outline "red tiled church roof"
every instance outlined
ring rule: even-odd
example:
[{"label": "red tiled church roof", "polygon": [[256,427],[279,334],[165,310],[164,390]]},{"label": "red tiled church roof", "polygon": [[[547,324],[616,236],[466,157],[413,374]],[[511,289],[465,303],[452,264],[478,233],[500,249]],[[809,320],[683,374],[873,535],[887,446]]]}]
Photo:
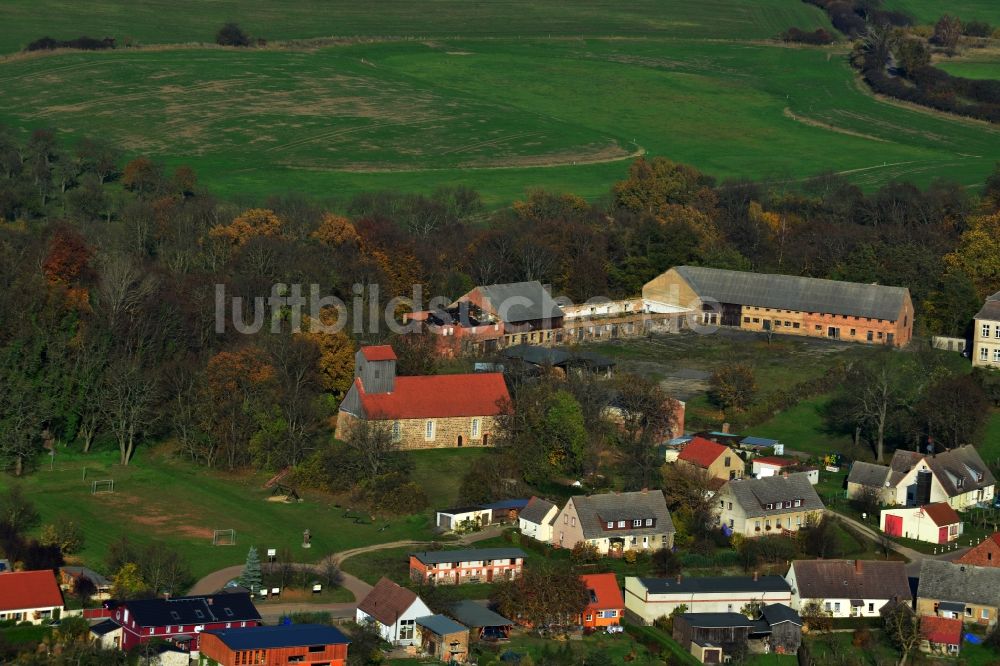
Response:
[{"label": "red tiled church roof", "polygon": [[372,419],[398,419],[443,418],[470,416],[493,416],[501,414],[510,398],[502,373],[478,373],[444,375],[396,377],[394,389],[391,393],[370,394],[365,392],[359,378],[354,381],[366,416]]},{"label": "red tiled church roof", "polygon": [[624,609],[625,607],[622,591],[617,582],[617,576],[613,573],[605,573],[601,574],[595,574],[581,575],[580,578],[589,591],[593,594],[593,600],[588,603],[587,608],[595,610]]},{"label": "red tiled church roof", "polygon": [[960,645],[961,640],[961,634],[963,626],[962,620],[955,618],[948,618],[933,616],[923,616],[920,620],[920,632],[930,643],[935,644]]},{"label": "red tiled church roof", "polygon": [[708,467],[724,453],[729,449],[724,446],[700,437],[694,437],[684,448],[679,455],[679,459],[699,466],[704,468]]},{"label": "red tiled church roof", "polygon": [[378,346],[365,346],[360,349],[364,357],[368,361],[383,361],[396,360],[397,358],[391,346],[387,345],[382,345]]},{"label": "red tiled church roof", "polygon": [[936,525],[941,526],[945,526],[961,522],[961,519],[955,510],[950,505],[945,502],[939,502],[925,505],[921,508],[927,516],[931,518]]},{"label": "red tiled church roof", "polygon": [[63,599],[54,574],[52,570],[41,570],[5,573],[0,574],[0,611],[22,610],[39,608],[58,607],[63,606]]}]

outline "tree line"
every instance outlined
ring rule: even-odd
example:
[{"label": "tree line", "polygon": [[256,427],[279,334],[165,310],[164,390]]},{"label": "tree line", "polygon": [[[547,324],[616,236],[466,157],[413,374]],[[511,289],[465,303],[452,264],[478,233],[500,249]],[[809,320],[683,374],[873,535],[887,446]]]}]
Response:
[{"label": "tree line", "polygon": [[[826,174],[799,184],[767,184],[746,180],[718,182],[696,169],[661,158],[637,160],[607,196],[593,203],[571,194],[533,191],[507,209],[488,211],[475,191],[461,186],[440,188],[428,194],[368,193],[326,205],[292,194],[246,204],[214,198],[185,165],[171,170],[144,156],[126,162],[119,148],[100,140],[63,141],[54,130],[37,130],[26,137],[0,130],[0,309],[6,316],[0,339],[0,466],[18,474],[32,469],[44,447],[74,446],[86,452],[98,441],[114,446],[126,465],[143,442],[171,438],[191,461],[211,467],[279,470],[309,460],[328,445],[336,405],[352,380],[353,353],[359,342],[386,342],[396,347],[402,374],[433,373],[437,365],[425,339],[374,332],[327,335],[293,331],[282,320],[279,333],[245,337],[231,328],[215,333],[214,286],[247,299],[247,319],[254,318],[254,296],[266,296],[274,283],[320,284],[322,292],[351,302],[354,284],[378,284],[381,304],[420,285],[426,293],[456,297],[477,284],[537,279],[578,302],[596,295],[619,297],[637,294],[645,282],[675,264],[694,264],[909,286],[915,300],[921,332],[961,334],[1000,273],[1000,174],[992,175],[978,201],[957,184],[940,180],[923,189],[895,182],[867,194],[838,175]],[[545,463],[566,473],[583,470],[587,454],[578,431],[551,432],[551,423],[575,424],[578,410],[587,424],[594,403],[588,394],[573,395],[576,405],[558,394],[523,397],[540,419],[524,432],[559,447]]]}]

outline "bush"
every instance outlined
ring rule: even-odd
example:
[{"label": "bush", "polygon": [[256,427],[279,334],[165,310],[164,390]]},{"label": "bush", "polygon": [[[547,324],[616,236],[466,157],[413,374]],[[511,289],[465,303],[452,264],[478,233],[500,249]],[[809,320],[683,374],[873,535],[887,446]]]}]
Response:
[{"label": "bush", "polygon": [[84,541],[84,535],[79,525],[65,517],[60,517],[55,524],[48,524],[41,529],[40,541],[44,544],[57,546],[63,554],[72,554],[78,552],[82,548]]},{"label": "bush", "polygon": [[405,515],[420,512],[428,506],[428,499],[423,489],[417,483],[407,480],[406,474],[399,472],[393,472],[375,478],[362,484],[363,499],[374,513],[397,515]]},{"label": "bush", "polygon": [[57,40],[46,36],[28,44],[24,51],[52,50],[62,48],[70,48],[84,50],[95,50],[112,49],[116,48],[116,39],[108,37],[99,39],[84,36],[71,40]]},{"label": "bush", "polygon": [[251,42],[250,38],[236,22],[228,22],[219,29],[216,35],[216,43],[223,46],[240,47],[248,47]]},{"label": "bush", "polygon": [[781,35],[781,39],[786,42],[792,42],[809,44],[814,45],[824,45],[829,44],[835,41],[834,37],[827,31],[821,28],[811,32],[805,31],[797,27],[792,27],[787,30]]},{"label": "bush", "polygon": [[993,32],[993,28],[988,23],[981,21],[972,21],[967,23],[963,24],[963,34],[970,37],[974,37],[987,38],[991,36]]}]

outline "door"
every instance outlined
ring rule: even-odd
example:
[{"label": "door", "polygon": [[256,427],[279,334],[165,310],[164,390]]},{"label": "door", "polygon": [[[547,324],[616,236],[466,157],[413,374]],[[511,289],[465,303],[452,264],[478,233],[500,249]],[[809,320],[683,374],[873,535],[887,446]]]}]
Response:
[{"label": "door", "polygon": [[493,581],[494,572],[492,567],[491,567],[486,570],[486,579],[487,583],[489,583]]},{"label": "door", "polygon": [[946,526],[944,527],[940,527],[939,530],[938,543],[943,544],[948,543],[948,527]]},{"label": "door", "polygon": [[828,327],[828,337],[836,339],[839,339],[840,335],[840,329],[836,327]]},{"label": "door", "polygon": [[886,515],[885,531],[889,536],[902,537],[902,517],[900,516]]}]

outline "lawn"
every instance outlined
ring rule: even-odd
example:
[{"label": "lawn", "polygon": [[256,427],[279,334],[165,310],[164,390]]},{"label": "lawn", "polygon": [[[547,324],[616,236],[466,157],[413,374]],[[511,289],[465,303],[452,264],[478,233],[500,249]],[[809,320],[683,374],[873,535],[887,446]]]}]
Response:
[{"label": "lawn", "polygon": [[[43,525],[72,509],[72,518],[84,525],[85,545],[78,559],[102,572],[108,545],[124,534],[138,542],[155,542],[174,546],[186,556],[196,577],[244,561],[247,547],[255,545],[260,549],[289,548],[299,562],[317,561],[327,554],[362,545],[402,539],[424,539],[430,537],[430,523],[426,514],[358,524],[328,497],[316,492],[302,491],[305,502],[289,504],[266,501],[271,492],[262,487],[267,475],[227,474],[205,470],[147,449],[140,449],[131,465],[124,467],[117,466],[117,453],[101,452],[85,455],[59,452],[52,471],[44,468],[16,483],[8,476],[0,477],[0,489],[19,482],[40,510]],[[237,546],[212,546],[213,529],[236,529]],[[91,495],[91,480],[115,479],[115,493]],[[312,549],[301,549],[302,533],[307,528],[312,532]]]},{"label": "lawn", "polygon": [[82,34],[97,37],[114,36],[122,45],[127,37],[141,44],[213,42],[216,30],[226,21],[237,21],[249,34],[273,41],[330,37],[420,38],[465,37],[579,37],[583,36],[721,38],[771,38],[793,25],[808,29],[830,26],[821,10],[800,2],[784,0],[700,0],[696,4],[682,0],[637,0],[625,4],[611,0],[578,0],[571,5],[555,0],[426,0],[416,3],[405,0],[381,0],[377,3],[361,3],[339,0],[145,0],[139,3],[122,0],[95,0],[85,3],[69,3],[58,0],[6,0],[0,4],[0,53],[14,52],[46,34],[58,39],[75,38]]},{"label": "lawn", "polygon": [[[200,48],[128,50],[15,59],[0,64],[0,122],[25,130],[50,125],[73,137],[100,135],[124,146],[130,155],[150,154],[173,166],[190,164],[203,184],[222,196],[263,195],[293,190],[329,199],[372,189],[426,191],[436,186],[461,183],[481,190],[489,205],[505,205],[532,187],[565,190],[596,199],[625,174],[629,162],[641,151],[692,164],[715,176],[792,181],[826,170],[842,173],[867,189],[898,178],[925,184],[942,173],[966,185],[979,185],[992,168],[1000,143],[1000,132],[984,126],[898,107],[867,95],[857,85],[842,48],[790,48],[772,43],[649,39],[617,39],[464,39],[357,43],[316,49],[264,49],[240,51]],[[701,13],[707,3],[689,3]],[[805,3],[786,3],[813,12]]]},{"label": "lawn", "polygon": [[752,429],[755,436],[778,439],[790,450],[806,452],[812,455],[821,456],[835,452],[849,452],[853,447],[851,437],[827,432],[823,418],[823,409],[829,400],[829,395],[803,400],[793,407],[783,411],[768,421]]},{"label": "lawn", "polygon": [[1000,409],[994,409],[992,412],[985,429],[981,441],[977,447],[984,460],[995,467],[1000,467]]},{"label": "lawn", "polygon": [[432,510],[454,507],[458,502],[458,492],[462,479],[470,464],[488,452],[482,448],[463,448],[461,449],[442,449],[411,452],[409,457],[413,465],[411,478],[425,490]]}]

